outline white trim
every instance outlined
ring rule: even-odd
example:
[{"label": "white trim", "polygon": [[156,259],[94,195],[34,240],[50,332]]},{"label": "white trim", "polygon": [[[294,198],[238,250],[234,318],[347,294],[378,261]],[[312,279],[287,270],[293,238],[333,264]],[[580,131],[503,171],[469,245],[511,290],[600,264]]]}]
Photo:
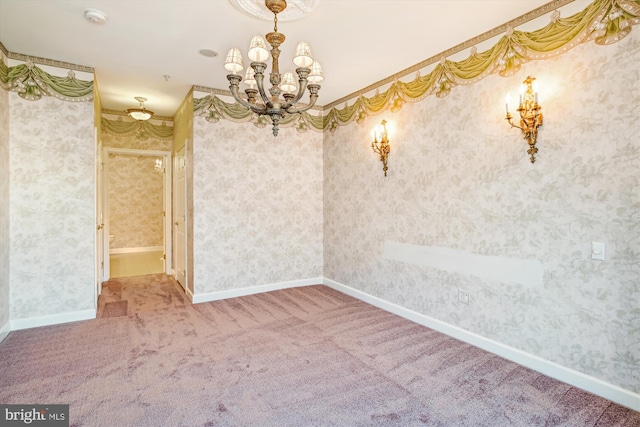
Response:
[{"label": "white trim", "polygon": [[191,300],[194,304],[199,303],[237,297],[255,294],[277,290],[298,287],[323,284],[323,277],[315,277],[317,278],[312,278],[297,280],[260,285],[228,290],[211,292],[207,293],[192,294]]},{"label": "white trim", "polygon": [[11,329],[12,331],[25,329],[71,322],[93,319],[96,318],[96,309],[86,309],[88,310],[83,310],[50,315],[27,318],[11,320]]},{"label": "white trim", "polygon": [[0,328],[0,343],[7,337],[11,330],[11,325],[10,321],[8,321],[1,327]]},{"label": "white trim", "polygon": [[150,156],[159,157],[164,156],[171,153],[170,151],[158,150],[151,150],[131,149],[123,148],[107,147],[103,147],[107,154],[113,153],[114,154],[121,154],[139,156]]},{"label": "white trim", "polygon": [[612,384],[526,352],[441,321],[350,287],[325,277],[322,281],[324,285],[407,319],[483,349],[497,355],[558,380],[587,391],[637,411],[640,411],[640,395]]},{"label": "white trim", "polygon": [[154,246],[152,247],[141,247],[119,248],[114,248],[109,250],[110,254],[136,253],[143,252],[163,251],[163,246]]},{"label": "white trim", "polygon": [[[162,157],[164,166],[163,175],[163,208],[164,212],[163,229],[163,246],[158,249],[146,249],[149,250],[163,250],[165,258],[164,261],[164,273],[170,274],[172,263],[172,226],[173,222],[172,217],[173,213],[172,192],[172,172],[171,167],[166,166],[172,164],[172,152],[159,150],[146,150],[104,147],[103,150],[104,154],[103,158],[104,170],[103,184],[102,188],[103,194],[104,226],[103,231],[104,235],[108,237],[109,233],[108,194],[108,176],[109,154],[118,154],[142,156],[157,157]],[[110,262],[109,255],[113,253],[131,253],[122,251],[122,249],[133,249],[131,248],[124,248],[110,249],[108,238],[104,238],[105,246],[104,276],[103,280],[106,281],[110,279]],[[145,252],[143,251],[132,251],[130,252]]]},{"label": "white trim", "polygon": [[192,303],[195,303],[194,299],[194,295],[192,291],[188,288],[182,288],[184,289],[187,296]]}]

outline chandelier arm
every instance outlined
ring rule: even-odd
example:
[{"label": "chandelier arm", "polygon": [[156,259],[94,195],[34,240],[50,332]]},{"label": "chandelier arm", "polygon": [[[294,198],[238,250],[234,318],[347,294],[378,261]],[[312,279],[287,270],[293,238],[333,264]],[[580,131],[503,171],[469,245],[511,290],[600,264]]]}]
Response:
[{"label": "chandelier arm", "polygon": [[317,94],[310,96],[310,103],[308,104],[304,107],[295,109],[290,107],[284,110],[288,113],[293,114],[295,114],[302,113],[308,110],[314,106],[318,98]]},{"label": "chandelier arm", "polygon": [[250,66],[254,69],[256,84],[261,97],[267,109],[268,108],[272,108],[273,104],[270,98],[266,94],[264,87],[264,72],[266,68],[266,63],[258,62],[252,62]]},{"label": "chandelier arm", "polygon": [[295,109],[290,107],[285,109],[286,112],[292,114],[300,113],[304,112],[308,110],[314,106],[318,98],[318,92],[321,86],[317,84],[310,84],[306,87],[308,87],[310,94],[310,103],[306,106],[301,108]]},{"label": "chandelier arm", "polygon": [[513,124],[512,119],[512,117],[508,112],[507,115],[506,119],[508,123],[511,127],[516,128],[522,130],[523,130],[522,127],[517,125]]},{"label": "chandelier arm", "polygon": [[287,110],[298,102],[303,96],[307,86],[308,81],[307,77],[310,70],[308,69],[302,69],[295,69],[299,76],[299,89],[297,95],[282,108]]},{"label": "chandelier arm", "polygon": [[253,105],[242,98],[239,94],[239,89],[237,85],[230,85],[230,90],[233,96],[237,102],[256,113],[260,114],[264,114],[264,109],[261,108],[257,106]]}]

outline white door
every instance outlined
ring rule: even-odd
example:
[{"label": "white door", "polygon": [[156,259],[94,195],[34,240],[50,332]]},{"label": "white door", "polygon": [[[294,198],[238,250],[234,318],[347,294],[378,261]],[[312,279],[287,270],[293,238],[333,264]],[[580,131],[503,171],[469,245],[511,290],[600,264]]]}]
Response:
[{"label": "white door", "polygon": [[96,228],[95,251],[96,255],[95,278],[95,284],[96,288],[95,299],[96,307],[98,297],[101,293],[104,274],[104,242],[105,238],[104,231],[103,200],[102,182],[103,174],[102,143],[97,133],[97,126],[95,132],[96,154],[95,159],[95,172],[96,222]]},{"label": "white door", "polygon": [[175,275],[176,279],[186,291],[188,285],[186,281],[187,252],[186,231],[187,226],[186,221],[186,164],[185,147],[183,146],[176,154],[174,161],[174,213],[173,217],[174,221],[174,259]]}]

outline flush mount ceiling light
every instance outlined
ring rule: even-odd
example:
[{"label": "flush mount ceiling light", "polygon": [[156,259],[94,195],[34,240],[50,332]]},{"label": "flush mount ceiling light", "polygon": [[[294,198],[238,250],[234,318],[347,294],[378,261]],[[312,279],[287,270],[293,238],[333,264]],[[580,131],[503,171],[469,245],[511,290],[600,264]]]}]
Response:
[{"label": "flush mount ceiling light", "polygon": [[[280,120],[290,114],[300,114],[310,109],[316,103],[320,87],[319,83],[324,79],[320,64],[312,58],[309,44],[305,42],[298,43],[293,61],[297,67],[298,85],[297,87],[293,71],[280,74],[279,64],[280,46],[285,40],[285,35],[277,31],[278,14],[286,9],[288,3],[284,0],[265,0],[264,5],[274,14],[274,30],[265,36],[271,47],[272,67],[269,80],[272,86],[269,90],[271,97],[267,95],[264,85],[264,74],[267,67],[266,60],[270,57],[264,37],[254,36],[251,41],[248,53],[249,58],[253,61],[245,74],[245,83],[250,86],[245,91],[248,100],[243,99],[239,93],[239,84],[243,79],[238,73],[243,71],[244,67],[240,48],[230,48],[225,61],[225,68],[233,74],[226,75],[230,85],[230,91],[237,102],[248,109],[259,115],[267,115],[272,119],[274,137],[278,135],[279,125]],[[308,104],[295,109],[294,107],[302,97],[307,87],[310,94],[310,100]]]},{"label": "flush mount ceiling light", "polygon": [[[286,21],[295,20],[313,12],[319,3],[319,0],[287,0],[287,10],[282,11],[277,18],[281,21]],[[269,20],[273,19],[269,10],[265,9],[263,0],[228,0],[232,5],[245,14],[265,20]]]},{"label": "flush mount ceiling light", "polygon": [[148,100],[143,97],[134,97],[140,103],[139,108],[131,108],[126,110],[126,113],[134,119],[142,121],[148,120],[154,115],[154,111],[147,110],[144,106],[144,102]]}]

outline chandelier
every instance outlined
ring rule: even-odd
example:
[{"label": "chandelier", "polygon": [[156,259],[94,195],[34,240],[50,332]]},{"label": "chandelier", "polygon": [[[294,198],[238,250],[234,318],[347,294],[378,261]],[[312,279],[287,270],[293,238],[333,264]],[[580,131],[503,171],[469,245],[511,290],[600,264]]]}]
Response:
[{"label": "chandelier", "polygon": [[139,121],[143,121],[148,120],[155,114],[154,112],[145,108],[144,103],[148,100],[143,97],[134,97],[139,103],[139,108],[131,108],[124,111],[134,119]]},{"label": "chandelier", "polygon": [[[231,93],[237,102],[259,115],[266,115],[270,117],[273,125],[273,135],[278,136],[279,123],[284,117],[290,114],[298,114],[308,110],[314,105],[317,100],[320,87],[319,83],[324,79],[320,64],[312,59],[309,43],[303,41],[298,44],[293,61],[297,67],[295,71],[298,77],[298,86],[296,86],[295,79],[293,72],[287,72],[280,74],[279,64],[280,46],[285,40],[285,35],[277,31],[278,14],[286,8],[287,4],[285,0],[265,0],[265,5],[274,15],[274,31],[269,33],[265,36],[271,47],[272,67],[269,80],[272,86],[269,90],[270,97],[266,93],[264,85],[264,75],[267,65],[264,61],[268,60],[269,54],[264,37],[254,36],[251,41],[248,56],[252,62],[247,70],[244,81],[250,86],[245,91],[247,99],[243,99],[239,92],[239,84],[243,79],[238,73],[243,71],[242,53],[239,48],[230,48],[225,61],[225,68],[234,74],[227,75],[230,85]],[[310,102],[306,105],[294,108],[303,96],[307,88],[310,94]]]}]

